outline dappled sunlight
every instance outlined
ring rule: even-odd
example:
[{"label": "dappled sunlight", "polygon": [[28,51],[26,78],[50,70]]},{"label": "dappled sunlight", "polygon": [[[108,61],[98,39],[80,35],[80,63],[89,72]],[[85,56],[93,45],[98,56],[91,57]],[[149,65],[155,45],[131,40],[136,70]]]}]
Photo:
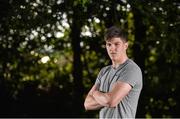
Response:
[{"label": "dappled sunlight", "polygon": [[41,58],[41,62],[43,63],[47,63],[50,59],[49,56],[45,56]]},{"label": "dappled sunlight", "polygon": [[60,38],[64,36],[65,35],[61,32],[56,32],[55,35],[56,38]]},{"label": "dappled sunlight", "polygon": [[180,58],[179,53],[180,49],[179,32],[179,17],[176,17],[180,8],[178,1],[169,1],[165,0],[155,1],[138,1],[116,0],[118,1],[104,0],[100,1],[96,0],[74,0],[70,1],[62,0],[39,0],[29,1],[31,0],[9,1],[3,0],[0,5],[0,68],[0,116],[9,117],[15,116],[20,117],[74,117],[97,117],[97,111],[91,112],[85,111],[83,105],[84,97],[90,88],[94,83],[101,68],[111,63],[107,54],[105,45],[104,36],[105,30],[113,24],[125,29],[128,35],[128,40],[129,46],[128,51],[128,56],[140,65],[142,69],[144,86],[143,91],[138,107],[137,118],[172,118],[180,116],[179,113],[180,106],[179,101],[179,91],[180,84],[179,79],[180,75],[179,64]]}]

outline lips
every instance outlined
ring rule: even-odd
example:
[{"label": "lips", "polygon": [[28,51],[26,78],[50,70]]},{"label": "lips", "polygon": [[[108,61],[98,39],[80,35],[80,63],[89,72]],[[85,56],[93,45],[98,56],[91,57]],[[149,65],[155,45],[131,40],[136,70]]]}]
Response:
[{"label": "lips", "polygon": [[112,54],[118,54],[116,53],[109,53]]}]

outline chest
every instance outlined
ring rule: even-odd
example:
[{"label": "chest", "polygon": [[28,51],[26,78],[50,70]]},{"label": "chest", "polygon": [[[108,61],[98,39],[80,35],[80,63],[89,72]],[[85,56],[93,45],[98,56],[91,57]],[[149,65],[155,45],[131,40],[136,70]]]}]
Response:
[{"label": "chest", "polygon": [[112,88],[114,83],[118,81],[120,78],[121,80],[121,72],[123,71],[119,70],[115,70],[111,69],[105,73],[102,77],[100,81],[100,91],[107,92],[109,92]]}]

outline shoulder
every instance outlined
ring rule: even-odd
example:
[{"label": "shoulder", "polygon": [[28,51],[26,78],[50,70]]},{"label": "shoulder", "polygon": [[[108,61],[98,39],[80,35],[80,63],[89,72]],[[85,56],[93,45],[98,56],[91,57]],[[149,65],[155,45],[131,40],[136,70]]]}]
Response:
[{"label": "shoulder", "polygon": [[100,71],[103,75],[106,71],[110,70],[111,66],[112,65],[110,65],[103,67]]},{"label": "shoulder", "polygon": [[121,69],[117,74],[118,75],[124,78],[131,78],[129,79],[134,78],[132,79],[137,78],[138,78],[138,79],[142,77],[142,73],[140,67],[132,60],[130,59],[129,58]]},{"label": "shoulder", "polygon": [[103,71],[107,70],[111,68],[111,65],[109,65],[104,67],[100,70]]},{"label": "shoulder", "polygon": [[99,73],[100,75],[104,75],[106,72],[110,70],[111,66],[112,65],[107,65],[109,66],[106,66],[102,68],[101,69]]},{"label": "shoulder", "polygon": [[126,70],[130,71],[134,71],[133,72],[135,71],[136,72],[141,72],[141,71],[140,67],[132,60],[130,59],[129,58],[126,66]]},{"label": "shoulder", "polygon": [[109,65],[107,66],[106,66],[102,68],[101,69],[97,77],[97,80],[100,80],[101,79],[104,74],[105,76],[105,73],[109,71],[111,66]]},{"label": "shoulder", "polygon": [[133,80],[138,82],[141,83],[142,83],[142,72],[140,68],[134,61],[130,59],[128,64],[127,67],[127,72],[128,76],[132,78]]},{"label": "shoulder", "polygon": [[140,68],[133,60],[129,59],[128,59],[127,63],[123,70],[123,73],[121,73],[121,78],[122,78],[121,80],[126,82],[128,83],[133,87],[136,85],[140,87],[142,87],[142,73]]}]

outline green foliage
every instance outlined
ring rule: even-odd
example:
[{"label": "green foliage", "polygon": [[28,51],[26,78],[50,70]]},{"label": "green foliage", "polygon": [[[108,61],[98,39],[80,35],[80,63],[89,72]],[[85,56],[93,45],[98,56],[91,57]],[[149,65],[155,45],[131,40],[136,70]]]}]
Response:
[{"label": "green foliage", "polygon": [[[144,85],[138,106],[137,117],[148,118],[158,117],[161,118],[170,118],[179,116],[179,88],[180,84],[178,80],[180,76],[179,64],[180,58],[179,54],[180,50],[179,33],[179,4],[176,0],[146,1],[133,1],[87,0],[41,0],[31,1],[27,0],[23,1],[3,0],[0,3],[0,56],[0,103],[1,105],[0,112],[7,117],[13,116],[28,117],[32,117],[36,115],[43,117],[48,116],[68,117],[72,114],[72,117],[96,117],[98,112],[85,112],[83,107],[77,107],[74,105],[83,105],[82,101],[77,103],[73,100],[84,98],[87,93],[95,81],[99,71],[102,67],[111,63],[107,55],[105,48],[105,43],[103,39],[106,28],[112,25],[117,25],[124,29],[128,33],[129,45],[128,53],[130,58],[134,59],[141,67],[143,71]],[[77,62],[80,68],[74,69],[74,68]],[[83,75],[78,77],[74,75],[78,73]],[[79,93],[84,88],[83,94]],[[77,97],[76,93],[81,95]],[[75,55],[79,60],[75,59]]]}]

